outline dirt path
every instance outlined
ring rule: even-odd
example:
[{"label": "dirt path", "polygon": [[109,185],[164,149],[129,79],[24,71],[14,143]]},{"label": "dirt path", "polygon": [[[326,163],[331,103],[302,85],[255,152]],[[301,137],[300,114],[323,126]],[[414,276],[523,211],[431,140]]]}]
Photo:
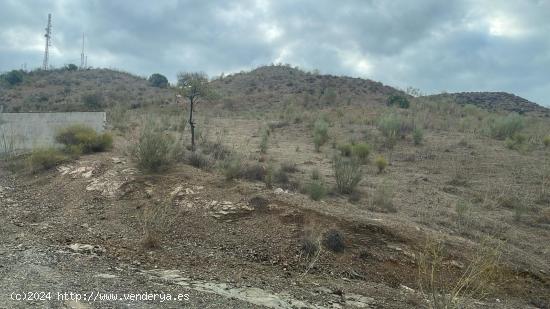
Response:
[{"label": "dirt path", "polygon": [[[318,304],[301,296],[299,300],[287,292],[280,293],[272,291],[268,282],[260,288],[247,283],[216,280],[192,279],[185,269],[163,269],[121,261],[113,256],[103,246],[77,243],[63,244],[51,240],[56,238],[53,231],[66,230],[69,235],[70,220],[62,216],[55,210],[63,208],[55,202],[65,200],[62,196],[50,199],[12,176],[4,174],[0,178],[0,236],[2,240],[0,247],[0,308],[152,308],[179,308],[183,306],[202,308],[255,308],[259,306],[271,308],[325,308],[327,296],[334,299],[334,307],[348,306],[364,308],[375,300],[358,294],[349,293],[345,299],[326,288],[318,288],[310,294],[326,294]],[[149,301],[138,300],[140,297],[157,298]]]}]

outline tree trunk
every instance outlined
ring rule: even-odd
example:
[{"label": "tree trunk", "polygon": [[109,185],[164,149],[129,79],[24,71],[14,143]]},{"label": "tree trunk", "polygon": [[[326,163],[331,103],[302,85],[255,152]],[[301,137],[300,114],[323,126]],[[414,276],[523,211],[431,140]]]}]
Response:
[{"label": "tree trunk", "polygon": [[190,100],[190,106],[189,123],[191,131],[191,150],[194,151],[195,151],[195,128],[193,120],[193,113],[194,101],[192,97]]}]

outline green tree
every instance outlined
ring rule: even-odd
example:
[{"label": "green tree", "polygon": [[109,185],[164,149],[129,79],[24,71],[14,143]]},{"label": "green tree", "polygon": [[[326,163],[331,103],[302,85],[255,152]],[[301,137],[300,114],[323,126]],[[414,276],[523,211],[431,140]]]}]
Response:
[{"label": "green tree", "polygon": [[398,107],[406,109],[409,108],[410,104],[410,103],[406,97],[399,95],[391,95],[387,100],[387,105],[390,106],[397,105]]},{"label": "green tree", "polygon": [[163,75],[158,73],[155,73],[151,75],[148,80],[150,84],[154,87],[163,88],[167,88],[168,86],[168,82],[167,78]]},{"label": "green tree", "polygon": [[180,95],[188,100],[190,104],[189,113],[189,123],[191,131],[191,143],[192,151],[196,150],[195,149],[195,124],[193,121],[193,114],[194,106],[198,101],[207,97],[211,93],[210,88],[208,82],[208,78],[206,74],[201,72],[183,72],[178,74],[178,79],[177,88]]},{"label": "green tree", "polygon": [[13,70],[5,74],[4,78],[8,84],[13,86],[19,84],[23,82],[24,76],[22,71],[18,70]]},{"label": "green tree", "polygon": [[65,66],[65,70],[70,71],[74,71],[78,70],[78,67],[74,64],[69,64]]}]

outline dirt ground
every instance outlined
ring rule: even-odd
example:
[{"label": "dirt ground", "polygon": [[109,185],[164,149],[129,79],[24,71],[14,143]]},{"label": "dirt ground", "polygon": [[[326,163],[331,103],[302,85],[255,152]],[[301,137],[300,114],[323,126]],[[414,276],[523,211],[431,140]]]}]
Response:
[{"label": "dirt ground", "polygon": [[[471,138],[463,133],[427,132],[423,146],[414,146],[410,140],[401,141],[391,153],[384,150],[376,151],[392,159],[385,174],[378,174],[373,164],[365,164],[360,201],[350,202],[346,196],[331,194],[317,203],[297,190],[266,187],[262,181],[227,180],[216,170],[204,171],[179,162],[162,174],[144,174],[138,171],[127,153],[128,135],[120,134],[115,138],[115,149],[109,152],[85,156],[49,171],[36,174],[12,172],[0,165],[0,308],[182,308],[254,308],[264,306],[274,308],[420,308],[429,306],[418,284],[418,259],[428,238],[434,235],[445,239],[447,250],[444,260],[446,276],[452,281],[460,277],[484,236],[491,236],[503,241],[499,284],[481,299],[470,300],[469,306],[483,308],[548,308],[550,291],[550,229],[548,223],[537,223],[538,211],[527,212],[519,223],[513,219],[513,212],[495,201],[507,191],[520,192],[529,199],[540,185],[539,178],[533,176],[544,155],[541,149],[526,155],[503,150],[502,144],[488,138]],[[314,168],[319,170],[330,186],[334,185],[331,168],[332,149],[329,142],[320,153],[315,152],[307,124],[292,124],[271,133],[267,158],[271,164],[295,163],[298,170],[290,177],[303,182]],[[258,160],[259,132],[266,123],[265,119],[212,117],[207,121],[204,136],[212,141],[220,137],[225,145],[248,156],[251,161]],[[118,299],[114,301],[58,299],[58,292],[91,293],[155,293],[188,294],[188,301],[133,301]],[[339,230],[344,237],[344,252],[333,252],[323,247],[315,256],[307,256],[302,249],[304,238],[319,240],[330,230]],[[394,188],[393,202],[398,211],[390,213],[376,208],[371,201],[376,191],[385,182]],[[457,197],[473,201],[475,219],[466,230],[457,226],[455,206]],[[53,300],[15,300],[14,293],[52,292]],[[354,135],[359,129],[336,122],[331,129],[333,137]],[[143,245],[148,224],[152,225],[154,246]],[[370,125],[357,125],[374,139],[377,131]]]}]

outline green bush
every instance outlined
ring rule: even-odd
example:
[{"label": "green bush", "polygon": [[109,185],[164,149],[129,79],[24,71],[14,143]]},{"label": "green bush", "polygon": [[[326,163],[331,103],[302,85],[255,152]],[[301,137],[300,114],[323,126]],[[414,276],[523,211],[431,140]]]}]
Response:
[{"label": "green bush", "polygon": [[399,95],[392,95],[388,97],[387,101],[387,105],[390,106],[398,106],[398,107],[406,109],[409,108],[410,104],[410,103],[406,97]]},{"label": "green bush", "polygon": [[23,82],[24,78],[24,75],[22,71],[18,70],[12,70],[3,76],[3,78],[9,85],[14,86]]},{"label": "green bush", "polygon": [[342,156],[349,157],[352,155],[353,146],[350,144],[343,144],[338,146],[338,150],[339,150]]},{"label": "green bush", "polygon": [[550,147],[550,135],[548,135],[544,137],[543,140],[543,144],[546,148]]},{"label": "green bush", "polygon": [[320,151],[320,147],[325,144],[328,140],[329,139],[328,134],[328,123],[322,118],[318,118],[314,124],[313,131],[313,139],[316,151],[318,152]]},{"label": "green bush", "polygon": [[359,163],[355,159],[351,159],[340,157],[336,157],[333,162],[333,167],[335,175],[337,188],[338,192],[346,194],[352,193],[360,182],[362,178],[362,171]]},{"label": "green bush", "polygon": [[265,154],[266,154],[268,149],[269,135],[269,131],[268,129],[264,129],[262,133],[261,140],[259,148],[260,148],[260,153]]},{"label": "green bush", "polygon": [[70,71],[74,71],[78,70],[78,67],[74,64],[69,64],[65,66],[65,70]]},{"label": "green bush", "polygon": [[168,86],[168,82],[167,78],[163,75],[158,73],[154,73],[149,77],[148,82],[149,82],[151,86],[161,88],[167,88]]},{"label": "green bush", "polygon": [[390,146],[395,143],[399,135],[401,130],[402,122],[401,118],[396,114],[388,114],[381,117],[378,122],[378,129],[386,139],[386,143]]},{"label": "green bush", "polygon": [[81,96],[81,100],[86,107],[93,110],[100,109],[103,105],[103,97],[100,92],[97,92],[93,93],[85,94]]},{"label": "green bush", "polygon": [[413,140],[415,145],[419,145],[422,143],[423,137],[424,134],[422,129],[420,128],[415,128],[413,131]]},{"label": "green bush", "polygon": [[147,172],[157,172],[162,170],[168,166],[172,161],[172,153],[171,148],[174,142],[170,137],[166,135],[151,123],[147,123],[141,132],[137,143],[132,146],[132,154],[140,170]]},{"label": "green bush", "polygon": [[47,170],[57,166],[67,160],[67,158],[60,150],[53,148],[37,148],[32,151],[30,155],[27,159],[27,161],[32,171]]},{"label": "green bush", "polygon": [[290,178],[287,172],[287,171],[282,168],[278,168],[273,174],[273,181],[276,183],[280,184],[285,185],[290,183]]},{"label": "green bush", "polygon": [[226,180],[230,180],[238,178],[242,176],[243,164],[241,158],[237,156],[232,156],[234,157],[229,157],[225,159],[222,163],[222,170]]},{"label": "green bush", "polygon": [[378,156],[375,160],[375,165],[377,166],[378,170],[379,173],[383,173],[385,170],[388,164],[388,161],[382,156]]},{"label": "green bush", "polygon": [[322,198],[326,196],[327,192],[327,190],[324,183],[320,180],[313,180],[307,184],[305,188],[306,193],[307,192],[311,199],[317,201],[322,199]]},{"label": "green bush", "polygon": [[515,134],[511,137],[507,138],[505,142],[507,148],[509,149],[521,151],[526,151],[527,149],[527,138],[525,135],[517,133],[518,134]]},{"label": "green bush", "polygon": [[99,134],[93,129],[89,127],[81,125],[73,125],[59,130],[55,137],[56,142],[65,145],[72,152],[78,148],[79,148],[81,152],[86,154],[96,152],[102,152],[112,148],[113,140],[112,136],[107,133]]},{"label": "green bush", "polygon": [[505,117],[499,117],[491,119],[489,126],[489,132],[492,137],[496,139],[503,140],[511,137],[515,134],[520,132],[525,126],[524,118],[517,114],[510,114]]},{"label": "green bush", "polygon": [[366,162],[370,153],[370,147],[368,144],[364,143],[359,143],[352,146],[352,152],[353,156],[360,160],[362,162]]}]

